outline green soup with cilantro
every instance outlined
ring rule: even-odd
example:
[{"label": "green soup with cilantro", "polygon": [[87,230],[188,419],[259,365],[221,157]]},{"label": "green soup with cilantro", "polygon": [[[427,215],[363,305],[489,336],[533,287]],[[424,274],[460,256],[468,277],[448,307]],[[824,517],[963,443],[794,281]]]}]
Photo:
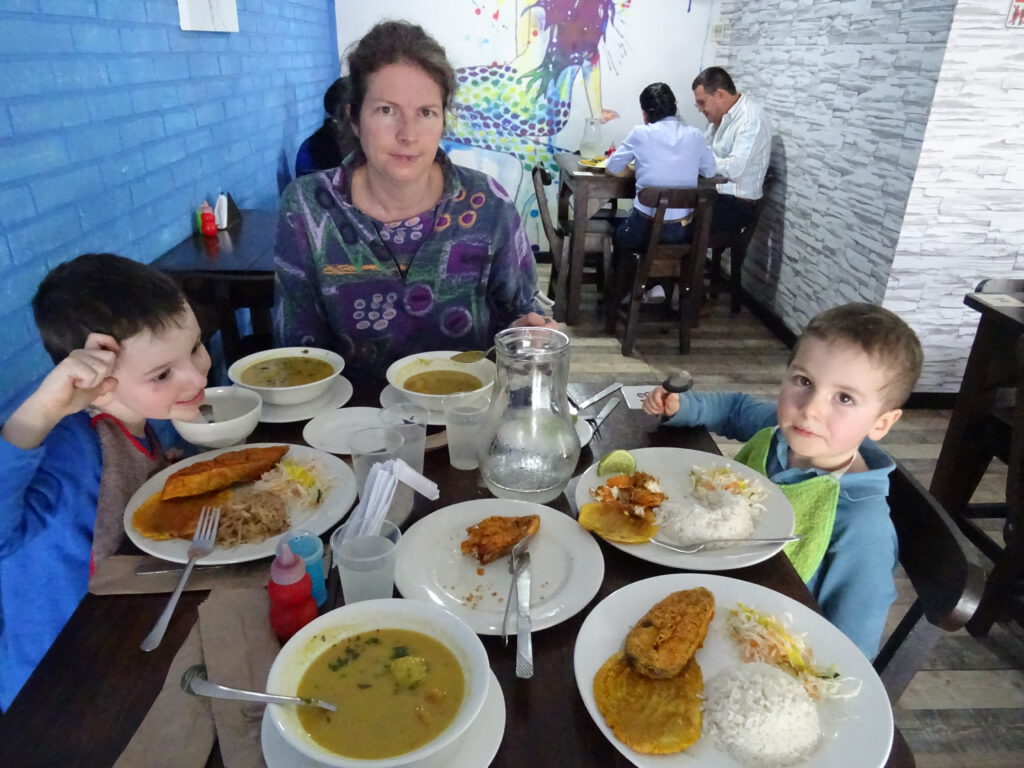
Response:
[{"label": "green soup with cilantro", "polygon": [[324,748],[342,756],[361,759],[379,759],[401,755],[423,746],[441,733],[455,718],[464,697],[465,682],[460,663],[445,645],[422,633],[399,629],[379,629],[346,638],[329,647],[312,662],[300,682],[296,695],[327,700],[337,706],[336,713],[312,707],[299,707],[298,716],[309,735]]}]

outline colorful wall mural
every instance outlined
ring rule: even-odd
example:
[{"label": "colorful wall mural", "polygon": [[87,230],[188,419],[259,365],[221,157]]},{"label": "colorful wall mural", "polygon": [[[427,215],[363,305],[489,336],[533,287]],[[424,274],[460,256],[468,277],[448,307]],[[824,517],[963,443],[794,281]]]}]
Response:
[{"label": "colorful wall mural", "polygon": [[[444,45],[457,69],[458,87],[442,145],[455,162],[491,174],[514,196],[531,241],[538,250],[547,250],[530,175],[534,165],[545,164],[557,180],[556,153],[578,150],[585,119],[596,118],[604,125],[602,139],[607,146],[623,138],[640,119],[637,98],[641,89],[652,81],[685,82],[685,90],[678,93],[681,105],[689,99],[688,83],[699,69],[700,44],[705,38],[710,7],[699,9],[690,25],[693,1],[672,0],[434,0],[426,13],[395,0],[381,0],[376,11],[357,10],[338,0],[339,46],[343,49],[380,18],[403,17],[422,25]],[[544,204],[553,205],[554,189]]]}]

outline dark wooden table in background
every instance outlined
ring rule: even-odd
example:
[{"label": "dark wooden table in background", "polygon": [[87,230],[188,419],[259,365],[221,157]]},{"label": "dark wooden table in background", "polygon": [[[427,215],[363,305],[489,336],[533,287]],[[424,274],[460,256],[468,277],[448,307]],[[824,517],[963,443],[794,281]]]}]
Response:
[{"label": "dark wooden table in background", "polygon": [[[85,766],[92,768],[112,765],[137,728],[161,688],[171,661],[196,619],[198,606],[208,593],[185,592],[162,644],[150,654],[137,649],[166,603],[167,595],[87,596],[0,723],[0,764],[21,767]],[[506,701],[506,726],[502,744],[491,765],[495,768],[627,768],[632,764],[609,743],[591,719],[575,687],[573,653],[576,636],[589,608],[620,587],[648,577],[678,572],[628,555],[600,541],[606,565],[604,582],[586,610],[534,636],[535,676],[529,680],[517,679],[514,668],[515,646],[495,637],[482,638]],[[616,409],[602,428],[602,436],[583,449],[577,472],[613,448],[652,446],[682,447],[718,453],[715,444],[705,429],[659,429],[659,419],[622,406]],[[424,473],[437,482],[442,494],[436,502],[418,498],[407,526],[436,508],[471,499],[491,497],[474,472],[451,469],[445,449],[427,452]],[[816,609],[815,601],[782,553],[762,563],[730,572],[726,575],[772,588]],[[301,442],[301,424],[261,425],[251,440]],[[910,768],[915,764],[909,749],[898,730],[887,768]],[[153,765],[173,766],[173,757],[155,755]],[[564,495],[549,505],[562,511],[569,511]],[[216,747],[207,766],[223,766]],[[372,405],[374,398],[363,396],[354,403]]]}]

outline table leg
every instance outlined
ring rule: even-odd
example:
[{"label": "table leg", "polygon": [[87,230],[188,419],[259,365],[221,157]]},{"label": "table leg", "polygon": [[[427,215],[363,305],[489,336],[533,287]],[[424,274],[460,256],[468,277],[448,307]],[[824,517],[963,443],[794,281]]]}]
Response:
[{"label": "table leg", "polygon": [[566,322],[570,325],[578,324],[582,288],[586,242],[587,220],[586,214],[589,202],[589,183],[579,182],[574,201],[574,217],[568,252],[568,263],[563,271],[568,272]]}]

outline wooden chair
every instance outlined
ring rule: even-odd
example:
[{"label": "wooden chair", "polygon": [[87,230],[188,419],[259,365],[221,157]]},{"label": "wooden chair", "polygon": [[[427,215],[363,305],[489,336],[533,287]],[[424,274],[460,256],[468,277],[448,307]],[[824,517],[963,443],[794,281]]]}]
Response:
[{"label": "wooden chair", "polygon": [[[1024,423],[1024,337],[1020,337],[1014,350],[1005,350],[1012,362],[994,376],[986,396],[991,404],[984,416],[975,426],[976,445],[985,449],[972,452],[971,457],[959,467],[965,492],[962,498],[969,499],[979,484],[993,458],[1006,463],[1008,468],[1005,501],[992,503],[968,503],[948,511],[962,532],[992,564],[981,606],[967,628],[973,635],[984,636],[989,632],[993,623],[1002,618],[1012,618],[1024,626],[1024,545],[1020,532],[1024,522]],[[980,281],[975,290],[980,293],[1024,293],[1024,280],[1011,278],[990,278]],[[1002,537],[998,532],[1000,519]]]},{"label": "wooden chair", "polygon": [[948,514],[907,469],[898,463],[890,476],[889,507],[898,538],[899,561],[915,589],[916,599],[897,626],[886,640],[873,663],[881,678],[892,703],[896,702],[944,632],[952,632],[964,627],[975,613],[983,590],[984,570],[968,562],[965,553],[966,540]]},{"label": "wooden chair", "polygon": [[[558,294],[556,290],[559,278],[564,275],[564,279],[568,279],[568,270],[563,271],[563,266],[567,267],[568,233],[553,220],[548,203],[545,189],[552,184],[552,179],[546,168],[540,165],[533,167],[531,174],[543,229],[549,244],[552,260],[552,264],[547,292],[548,298],[555,299]],[[614,231],[618,216],[617,208],[601,210],[587,222],[587,236],[585,247],[585,254],[597,253],[601,256],[593,264],[594,268],[589,274],[585,271],[584,282],[596,282],[599,292],[603,291],[605,278],[605,265],[610,261]]]},{"label": "wooden chair", "polygon": [[728,232],[714,232],[710,234],[708,246],[711,252],[709,295],[715,299],[719,294],[722,282],[721,263],[725,250],[730,250],[730,309],[732,313],[739,313],[741,306],[741,285],[742,269],[747,250],[762,214],[770,184],[774,178],[770,167],[764,179],[762,196],[754,204],[753,216],[749,224],[738,233]]},{"label": "wooden chair", "polygon": [[[618,319],[624,321],[622,355],[631,354],[636,338],[644,289],[650,278],[674,277],[679,293],[679,351],[685,355],[690,349],[690,331],[697,323],[701,296],[702,270],[709,235],[712,206],[717,193],[713,188],[647,187],[639,193],[639,202],[656,209],[648,244],[643,251],[616,248],[614,270],[610,270],[606,282],[604,302],[607,333],[614,334]],[[689,244],[664,244],[659,242],[664,223],[665,211],[670,208],[690,208],[694,211],[691,223],[693,238]],[[624,306],[619,303],[624,294],[629,298]]]}]

